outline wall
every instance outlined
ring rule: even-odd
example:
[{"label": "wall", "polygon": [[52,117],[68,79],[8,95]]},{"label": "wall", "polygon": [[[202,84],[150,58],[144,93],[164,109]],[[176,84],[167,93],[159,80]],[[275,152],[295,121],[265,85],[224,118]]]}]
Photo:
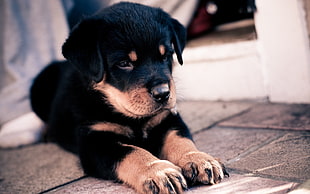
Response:
[{"label": "wall", "polygon": [[256,0],[258,10],[255,16],[255,24],[258,36],[258,50],[263,64],[263,68],[265,84],[270,101],[275,102],[302,103],[310,103],[310,58],[309,39],[306,22],[306,13],[304,9],[303,1],[299,0]]}]

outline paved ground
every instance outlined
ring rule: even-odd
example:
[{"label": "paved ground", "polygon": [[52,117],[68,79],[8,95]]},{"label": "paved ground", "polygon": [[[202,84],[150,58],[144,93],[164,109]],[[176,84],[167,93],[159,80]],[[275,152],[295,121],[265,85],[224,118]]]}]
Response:
[{"label": "paved ground", "polygon": [[[220,158],[227,166],[231,176],[218,185],[208,186],[200,186],[189,189],[186,193],[191,194],[214,193],[286,193],[294,190],[293,193],[310,193],[310,117],[310,105],[297,105],[239,102],[202,102],[185,102],[179,103],[180,112],[191,128],[194,135],[194,139],[199,149]],[[64,151],[55,144],[47,143],[41,143],[35,145],[9,150],[0,149],[0,193],[78,193],[116,193],[135,194],[133,190],[123,185],[109,181],[104,181],[84,176],[81,170],[76,156]]]}]

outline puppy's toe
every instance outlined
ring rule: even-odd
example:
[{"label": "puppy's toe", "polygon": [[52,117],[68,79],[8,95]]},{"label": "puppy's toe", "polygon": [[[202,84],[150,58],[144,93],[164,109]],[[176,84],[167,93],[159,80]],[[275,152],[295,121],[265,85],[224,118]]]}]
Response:
[{"label": "puppy's toe", "polygon": [[187,187],[186,181],[181,172],[180,168],[167,161],[159,161],[152,165],[152,166],[145,175],[145,177],[147,177],[144,181],[142,188],[142,193],[162,194],[179,194],[183,193],[183,190],[188,188]]},{"label": "puppy's toe", "polygon": [[218,183],[223,179],[225,175],[229,176],[223,164],[222,164],[217,160],[211,156],[205,153],[201,152],[191,152],[183,156],[180,162],[180,165],[182,169],[184,175],[190,184],[202,183],[203,184],[214,184]]}]

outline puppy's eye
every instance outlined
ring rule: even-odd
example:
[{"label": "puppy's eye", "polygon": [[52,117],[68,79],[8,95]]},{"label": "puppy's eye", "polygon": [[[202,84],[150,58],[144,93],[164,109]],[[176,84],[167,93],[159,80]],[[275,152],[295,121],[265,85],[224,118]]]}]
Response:
[{"label": "puppy's eye", "polygon": [[120,62],[117,64],[117,67],[123,70],[125,70],[129,71],[133,70],[134,67],[132,63],[128,61],[125,60]]}]

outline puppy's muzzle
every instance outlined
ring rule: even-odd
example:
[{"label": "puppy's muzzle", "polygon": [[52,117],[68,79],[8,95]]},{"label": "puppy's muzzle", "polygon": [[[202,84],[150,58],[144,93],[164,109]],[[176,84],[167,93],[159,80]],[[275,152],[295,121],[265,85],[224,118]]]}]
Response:
[{"label": "puppy's muzzle", "polygon": [[169,85],[166,83],[158,85],[157,85],[152,88],[151,93],[152,96],[155,101],[159,103],[164,103],[168,101],[166,100],[168,100],[170,96],[170,92]]}]

